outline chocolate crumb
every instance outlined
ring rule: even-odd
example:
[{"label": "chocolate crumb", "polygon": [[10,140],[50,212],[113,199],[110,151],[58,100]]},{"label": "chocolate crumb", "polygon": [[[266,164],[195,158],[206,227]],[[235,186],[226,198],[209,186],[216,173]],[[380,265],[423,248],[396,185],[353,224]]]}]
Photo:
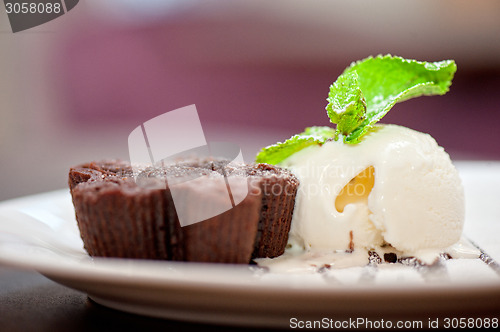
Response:
[{"label": "chocolate crumb", "polygon": [[442,258],[445,260],[453,259],[452,258],[452,256],[448,253],[441,253],[440,256]]},{"label": "chocolate crumb", "polygon": [[350,239],[349,246],[349,250],[350,252],[354,251],[353,235],[353,231],[351,230],[349,233]]},{"label": "chocolate crumb", "polygon": [[384,261],[390,263],[396,263],[398,261],[397,256],[395,253],[385,253],[384,256]]},{"label": "chocolate crumb", "polygon": [[411,256],[407,257],[403,257],[398,259],[398,263],[402,264],[402,265],[414,267],[419,267],[423,265],[423,264],[420,260],[415,257]]},{"label": "chocolate crumb", "polygon": [[369,264],[380,264],[382,262],[381,258],[376,252],[371,250],[371,251],[368,252],[369,256]]}]

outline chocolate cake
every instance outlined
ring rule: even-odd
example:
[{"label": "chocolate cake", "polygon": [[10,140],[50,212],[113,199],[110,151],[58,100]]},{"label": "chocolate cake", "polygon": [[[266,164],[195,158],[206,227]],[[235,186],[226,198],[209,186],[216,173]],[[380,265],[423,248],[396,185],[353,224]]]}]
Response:
[{"label": "chocolate cake", "polygon": [[[127,162],[119,161],[92,162],[71,168],[69,174],[69,184],[78,224],[85,249],[92,256],[117,257],[185,261],[236,263],[250,263],[253,258],[280,256],[284,252],[287,241],[298,184],[297,178],[288,171],[268,164],[229,164],[224,160],[206,158],[185,160],[171,165],[143,168],[138,176]],[[182,227],[174,204],[171,178],[180,183],[176,195],[180,193],[188,204],[197,192],[209,193],[209,199],[195,202],[189,209],[194,213],[212,205],[228,193],[213,189],[217,181],[244,180],[249,194],[231,209],[202,221]],[[184,181],[198,177],[199,181]]]}]

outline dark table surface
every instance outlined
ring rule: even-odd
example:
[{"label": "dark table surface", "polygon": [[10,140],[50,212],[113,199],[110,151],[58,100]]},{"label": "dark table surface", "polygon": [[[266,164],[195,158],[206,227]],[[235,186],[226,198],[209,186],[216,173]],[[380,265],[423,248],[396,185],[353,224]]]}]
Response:
[{"label": "dark table surface", "polygon": [[17,331],[134,331],[221,331],[253,331],[257,329],[244,328],[231,326],[223,326],[207,325],[147,317],[122,312],[99,305],[91,300],[83,293],[58,284],[35,272],[20,271],[0,265],[0,331],[4,332]]}]

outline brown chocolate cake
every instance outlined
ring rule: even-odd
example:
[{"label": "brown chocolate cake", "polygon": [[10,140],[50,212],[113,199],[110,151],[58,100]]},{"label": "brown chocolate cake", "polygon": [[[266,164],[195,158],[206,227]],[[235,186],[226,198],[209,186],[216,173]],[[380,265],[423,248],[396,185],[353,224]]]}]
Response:
[{"label": "brown chocolate cake", "polygon": [[[69,174],[69,183],[79,229],[87,252],[92,256],[135,258],[186,261],[233,263],[249,263],[253,258],[278,256],[283,253],[287,242],[298,183],[297,178],[287,170],[267,164],[230,164],[226,161],[214,159],[193,159],[157,168],[144,168],[135,180],[131,165],[121,161],[106,161],[84,164],[71,168]],[[194,213],[212,205],[227,194],[212,185],[218,181],[233,183],[231,179],[243,180],[248,194],[232,208],[211,218],[182,227],[172,197],[172,179],[179,180],[176,195],[181,195],[186,202],[195,202],[188,208]],[[198,192],[210,193],[207,200],[191,200]],[[201,176],[202,181],[184,181]],[[169,180],[165,181],[165,174]]]}]

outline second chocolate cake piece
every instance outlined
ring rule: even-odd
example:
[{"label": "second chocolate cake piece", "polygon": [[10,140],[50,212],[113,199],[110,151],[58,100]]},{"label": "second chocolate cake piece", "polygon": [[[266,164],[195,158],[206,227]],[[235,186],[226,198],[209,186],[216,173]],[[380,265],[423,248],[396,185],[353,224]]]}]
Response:
[{"label": "second chocolate cake piece", "polygon": [[[160,168],[144,169],[135,182],[130,164],[117,161],[95,162],[71,168],[69,175],[69,182],[78,224],[85,247],[91,256],[119,257],[187,261],[235,263],[249,263],[253,257],[276,257],[283,253],[287,242],[298,183],[294,175],[283,169],[265,164],[249,165],[228,165],[227,161],[208,159],[190,159]],[[214,185],[222,181],[228,184],[245,183],[248,193],[242,201],[234,207],[211,218],[182,227],[174,205],[172,183],[176,183],[175,196],[181,195],[188,208],[188,214],[206,211],[219,200],[227,198],[226,186]],[[236,198],[238,186],[229,187]],[[184,181],[195,177],[196,181]],[[165,175],[170,180],[165,183]],[[207,199],[198,199],[204,195]]]}]

